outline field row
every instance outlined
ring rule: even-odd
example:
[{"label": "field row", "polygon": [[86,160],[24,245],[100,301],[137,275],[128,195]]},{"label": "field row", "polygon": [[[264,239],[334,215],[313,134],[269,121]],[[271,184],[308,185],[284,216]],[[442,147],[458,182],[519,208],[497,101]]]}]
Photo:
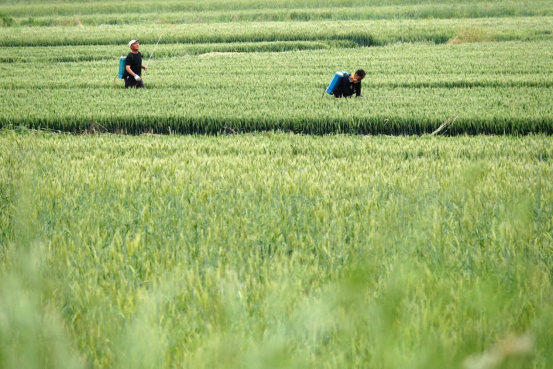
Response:
[{"label": "field row", "polygon": [[[170,86],[176,75],[187,77],[194,75],[201,69],[207,69],[215,73],[212,83],[228,80],[235,84],[235,79],[248,75],[265,75],[266,81],[285,79],[307,73],[313,77],[309,83],[320,77],[326,80],[329,72],[346,68],[365,68],[370,75],[363,83],[371,83],[375,80],[392,82],[397,79],[409,77],[420,78],[424,81],[465,78],[465,79],[494,78],[497,82],[519,80],[538,76],[547,82],[553,73],[553,66],[550,62],[552,42],[469,43],[453,45],[415,44],[396,44],[378,48],[358,48],[346,50],[327,50],[284,53],[217,54],[216,51],[232,51],[221,46],[235,47],[257,45],[253,43],[187,45],[183,44],[158,45],[146,76],[151,74],[150,83]],[[18,82],[23,86],[43,86],[46,81],[52,88],[83,84],[83,86],[101,85],[117,72],[119,57],[128,55],[128,46],[115,46],[14,47],[0,49],[0,60],[13,58],[13,63],[6,63],[0,81],[1,88],[17,88]],[[142,43],[141,52],[145,58],[152,52],[154,45]],[[197,56],[188,55],[203,49],[216,52]],[[31,65],[36,75],[50,77],[46,80],[26,73]],[[258,43],[259,49],[272,50],[271,43]],[[83,69],[95,72],[83,74]]]},{"label": "field row", "polygon": [[[305,54],[316,67],[314,72],[324,63],[334,63],[336,54],[342,54],[344,59],[353,56],[368,55],[371,59],[370,69],[377,74],[383,73],[390,74],[419,73],[430,74],[461,74],[468,77],[492,73],[514,74],[525,73],[542,74],[546,77],[553,72],[553,68],[548,58],[553,44],[548,41],[524,42],[513,41],[501,43],[486,43],[470,42],[437,48],[431,43],[427,45],[420,43],[416,45],[404,44],[387,45],[386,47],[354,50],[332,51]],[[62,68],[71,76],[70,66],[60,66],[56,63],[102,61],[109,61],[110,65],[78,63],[78,65],[89,65],[97,69],[111,68],[119,56],[127,56],[129,46],[125,45],[102,45],[14,47],[0,48],[0,63],[37,63],[32,66],[42,73],[52,73],[57,69]],[[178,63],[178,59],[172,60],[168,58],[205,54],[215,52],[227,53],[264,52],[276,52],[317,49],[355,48],[359,45],[351,41],[322,41],[235,42],[231,43],[180,44],[167,44],[160,42],[153,56],[152,63],[157,68]],[[21,69],[30,66],[5,65],[3,77],[18,76],[20,81],[25,74]],[[142,55],[149,56],[155,45],[141,42]],[[269,62],[273,61],[273,56],[265,56]],[[1,79],[0,84],[5,85],[6,79]],[[295,68],[295,64],[290,63],[289,68]],[[186,58],[185,63],[191,62]],[[257,58],[264,57],[258,54]],[[58,83],[63,81],[52,81]]]},{"label": "field row", "polygon": [[553,146],[551,137],[464,137],[443,139],[430,137],[297,136],[271,133],[230,137],[76,136],[0,131],[0,274],[1,358],[8,362],[30,362],[29,367],[45,367],[54,362],[65,368],[143,366],[198,368],[260,367],[367,368],[466,368],[467,357],[484,352],[500,340],[526,333],[532,341],[523,365],[543,369],[553,366],[550,325],[553,314],[551,271],[553,240]]},{"label": "field row", "polygon": [[0,126],[22,126],[76,132],[91,130],[137,134],[145,132],[164,133],[223,133],[280,130],[314,134],[337,133],[381,134],[417,134],[433,132],[447,120],[454,124],[446,131],[450,134],[521,134],[534,132],[553,133],[553,108],[551,104],[551,88],[480,88],[460,89],[438,88],[376,88],[365,91],[363,99],[335,101],[329,96],[321,97],[322,88],[299,89],[290,82],[290,89],[276,90],[270,87],[258,88],[257,81],[250,81],[237,91],[235,85],[207,90],[204,84],[184,85],[182,89],[153,89],[142,91],[108,90],[104,89],[26,90],[1,91],[2,111],[0,115]]},{"label": "field row", "polygon": [[363,12],[368,8],[373,8],[377,13],[381,7],[397,7],[397,11],[406,6],[406,9],[435,9],[495,11],[510,13],[525,12],[523,8],[536,9],[550,13],[547,7],[551,5],[551,0],[513,1],[514,0],[485,2],[472,0],[465,0],[448,3],[441,0],[437,1],[433,0],[421,2],[414,0],[374,0],[368,5],[366,1],[358,0],[276,0],[272,1],[254,0],[227,1],[221,0],[196,2],[198,1],[154,1],[150,0],[140,1],[68,1],[51,3],[40,1],[13,1],[9,0],[0,5],[0,12],[13,17],[68,16],[81,15],[131,13],[170,13],[195,12],[199,15],[206,12],[250,11],[255,10],[260,12],[297,9],[306,12],[338,8],[356,8]]},{"label": "field row", "polygon": [[126,45],[129,39],[138,38],[144,43],[155,43],[162,33],[164,44],[185,43],[265,42],[270,41],[330,41],[335,40],[350,41],[362,46],[376,46],[399,42],[416,42],[427,41],[436,43],[457,42],[500,41],[519,40],[526,41],[553,40],[553,17],[520,17],[516,18],[446,19],[356,21],[286,22],[220,23],[212,27],[200,24],[166,26],[160,25],[126,25],[87,27],[50,27],[46,33],[42,27],[16,27],[0,28],[0,46],[43,46],[82,45]]},{"label": "field row", "polygon": [[[90,5],[80,4],[77,10],[65,5],[63,9],[55,10],[51,6],[44,8],[31,7],[22,5],[16,8],[7,8],[0,6],[0,13],[4,13],[4,26],[88,26],[126,24],[170,24],[193,23],[244,22],[291,21],[352,20],[450,18],[528,17],[533,16],[553,16],[553,2],[549,1],[540,2],[510,2],[430,3],[402,5],[361,5],[344,7],[336,3],[334,7],[315,7],[305,8],[305,2],[290,5],[293,7],[266,8],[267,4],[275,5],[271,2],[264,2],[264,7],[255,7],[237,10],[233,9],[199,10],[193,9],[187,4],[156,5],[150,9],[138,4],[126,5],[116,9],[96,9]],[[220,5],[236,4],[228,2]]]},{"label": "field row", "polygon": [[[357,43],[350,41],[342,41],[338,40],[330,41],[290,41],[256,42],[211,43],[195,44],[159,44],[155,52],[154,59],[206,54],[214,52],[233,53],[258,52],[279,52],[305,50],[314,50],[338,48],[353,48],[358,47]],[[129,50],[126,46],[100,45],[83,45],[79,46],[12,47],[0,49],[0,63],[25,63],[48,62],[60,63],[71,62],[86,62],[100,60],[114,60],[119,56],[126,56]],[[153,49],[152,45],[142,46],[142,53],[146,54]],[[36,67],[41,68],[37,63]]]}]

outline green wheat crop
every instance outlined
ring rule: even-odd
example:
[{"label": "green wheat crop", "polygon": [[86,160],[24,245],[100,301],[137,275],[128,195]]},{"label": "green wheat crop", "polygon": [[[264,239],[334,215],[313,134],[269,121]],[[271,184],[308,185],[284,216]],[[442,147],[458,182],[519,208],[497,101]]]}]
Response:
[{"label": "green wheat crop", "polygon": [[365,368],[476,368],[491,355],[501,368],[549,368],[553,363],[551,352],[553,233],[552,143],[550,137],[425,137],[300,136],[278,134],[208,137],[69,136],[4,130],[0,136],[0,365],[7,368],[36,367],[126,367],[255,368],[262,367]]}]

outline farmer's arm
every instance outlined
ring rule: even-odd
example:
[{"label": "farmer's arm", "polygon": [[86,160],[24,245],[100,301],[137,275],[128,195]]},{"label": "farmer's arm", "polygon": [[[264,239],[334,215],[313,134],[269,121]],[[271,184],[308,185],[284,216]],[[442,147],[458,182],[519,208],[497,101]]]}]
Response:
[{"label": "farmer's arm", "polygon": [[148,68],[146,66],[142,65],[141,64],[141,68],[145,70],[145,72]]},{"label": "farmer's arm", "polygon": [[353,86],[355,86],[356,97],[360,97],[361,95],[361,82],[359,82]]},{"label": "farmer's arm", "polygon": [[126,69],[127,73],[128,73],[132,76],[135,76],[136,75],[131,69],[130,65],[126,65]]}]

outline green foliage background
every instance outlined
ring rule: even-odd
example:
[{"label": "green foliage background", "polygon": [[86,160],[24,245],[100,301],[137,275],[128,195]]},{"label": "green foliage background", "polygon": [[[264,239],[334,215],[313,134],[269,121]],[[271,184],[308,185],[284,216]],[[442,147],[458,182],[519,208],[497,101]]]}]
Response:
[{"label": "green foliage background", "polygon": [[[4,367],[336,367],[426,368],[465,367],[469,356],[497,349],[501,368],[548,368],[553,362],[551,354],[553,223],[551,138],[541,136],[521,138],[485,137],[469,138],[328,136],[318,137],[272,134],[215,137],[99,136],[72,136],[6,131],[1,134],[1,252],[0,355]],[[531,348],[518,350],[500,343],[512,336],[531,336]]]}]

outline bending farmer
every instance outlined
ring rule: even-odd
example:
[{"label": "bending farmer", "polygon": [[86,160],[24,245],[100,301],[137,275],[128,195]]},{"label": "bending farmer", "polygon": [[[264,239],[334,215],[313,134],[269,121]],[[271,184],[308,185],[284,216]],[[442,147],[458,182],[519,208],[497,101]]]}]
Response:
[{"label": "bending farmer", "polygon": [[127,55],[125,63],[125,71],[123,75],[123,79],[125,80],[125,88],[145,88],[144,84],[141,78],[141,73],[142,69],[147,70],[147,67],[142,65],[142,55],[139,51],[139,40],[130,40],[129,45],[131,52]]},{"label": "bending farmer", "polygon": [[333,93],[336,98],[347,97],[351,97],[355,93],[357,98],[361,96],[361,80],[365,77],[366,73],[363,69],[359,69],[352,75],[344,75],[344,78],[341,79]]}]

